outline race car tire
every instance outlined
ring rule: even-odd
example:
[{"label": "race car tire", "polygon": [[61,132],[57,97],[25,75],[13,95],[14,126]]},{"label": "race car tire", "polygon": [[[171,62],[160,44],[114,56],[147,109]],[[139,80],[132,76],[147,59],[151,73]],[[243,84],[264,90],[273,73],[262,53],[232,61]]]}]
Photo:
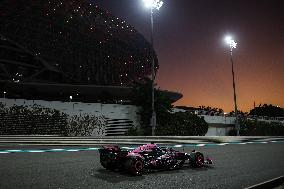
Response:
[{"label": "race car tire", "polygon": [[141,176],[143,174],[144,164],[143,160],[140,158],[135,157],[133,158],[129,158],[126,162],[126,168],[130,174],[134,175],[135,176]]},{"label": "race car tire", "polygon": [[111,165],[106,161],[101,161],[101,165],[106,169],[109,170],[113,170],[116,168]]},{"label": "race car tire", "polygon": [[181,161],[176,164],[178,164],[178,168],[182,168],[185,162],[184,160]]},{"label": "race car tire", "polygon": [[196,168],[199,168],[203,166],[204,164],[204,157],[202,153],[198,152],[195,152],[191,154],[191,165]]},{"label": "race car tire", "polygon": [[106,156],[101,156],[100,158],[100,162],[103,167],[108,170],[114,170],[115,169],[115,165],[114,167],[112,163],[111,165],[110,159]]}]

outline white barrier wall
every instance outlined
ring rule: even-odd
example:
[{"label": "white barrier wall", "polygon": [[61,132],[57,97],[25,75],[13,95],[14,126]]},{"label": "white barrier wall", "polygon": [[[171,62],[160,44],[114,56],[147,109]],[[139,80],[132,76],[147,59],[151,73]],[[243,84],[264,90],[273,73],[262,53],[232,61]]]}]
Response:
[{"label": "white barrier wall", "polygon": [[208,131],[206,134],[206,136],[226,136],[230,133],[228,132],[233,129],[233,125],[235,124],[235,117],[218,116],[200,115],[199,116],[204,118],[204,119],[209,125]]},{"label": "white barrier wall", "polygon": [[200,115],[202,116],[200,116],[199,114],[199,116],[204,118],[204,120],[208,123],[224,124],[235,124],[235,117],[218,116]]},{"label": "white barrier wall", "polygon": [[214,125],[209,124],[209,127],[207,132],[205,136],[227,136],[229,135],[229,131],[233,129],[233,127],[231,126],[226,126],[228,125],[221,127],[217,127]]},{"label": "white barrier wall", "polygon": [[67,114],[70,118],[73,116],[89,115],[93,115],[100,118],[103,122],[104,132],[100,132],[99,134],[95,132],[91,135],[107,136],[105,135],[121,135],[125,133],[130,127],[135,126],[139,126],[138,107],[133,105],[110,104],[94,103],[69,102],[53,101],[35,100],[15,99],[0,98],[0,102],[4,104],[9,107],[16,105],[19,106],[28,106],[39,105],[44,107],[58,110]]},{"label": "white barrier wall", "polygon": [[[36,100],[14,99],[0,98],[0,102],[4,104],[9,107],[14,105],[21,106],[32,106],[36,104],[44,107],[58,110],[67,114],[72,120],[72,116],[93,115],[99,118],[99,127],[93,131],[92,136],[103,136],[124,135],[127,130],[132,126],[139,127],[139,119],[138,112],[139,110],[137,106],[131,105],[111,104],[93,103],[71,102],[52,101]],[[205,121],[209,124],[209,128],[206,136],[224,136],[228,135],[228,132],[233,128],[232,125],[235,124],[235,117],[216,116],[202,115],[197,116],[203,117]]]}]

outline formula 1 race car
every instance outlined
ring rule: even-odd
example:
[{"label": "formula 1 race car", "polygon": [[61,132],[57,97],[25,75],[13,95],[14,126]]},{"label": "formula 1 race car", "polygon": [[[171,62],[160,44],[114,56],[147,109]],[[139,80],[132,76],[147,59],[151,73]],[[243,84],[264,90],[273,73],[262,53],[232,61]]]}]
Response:
[{"label": "formula 1 race car", "polygon": [[209,158],[204,158],[204,155],[200,152],[193,150],[190,154],[186,153],[177,151],[171,148],[166,148],[158,147],[156,144],[153,143],[140,146],[133,150],[128,150],[122,149],[117,146],[103,146],[103,148],[99,149],[100,157],[100,162],[103,167],[109,170],[113,170],[117,169],[124,170],[133,175],[141,175],[146,172],[157,170],[165,170],[178,169],[182,167],[187,162],[193,167],[199,168],[207,164],[212,164],[212,160]]}]

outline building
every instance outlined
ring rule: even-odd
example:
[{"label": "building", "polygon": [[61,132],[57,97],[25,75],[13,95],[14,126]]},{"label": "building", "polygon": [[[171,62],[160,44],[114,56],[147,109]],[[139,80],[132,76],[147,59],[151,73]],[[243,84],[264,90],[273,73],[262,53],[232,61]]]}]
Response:
[{"label": "building", "polygon": [[[17,105],[21,106],[26,104],[30,105],[34,102],[44,106],[64,107],[66,113],[75,111],[79,114],[85,110],[86,114],[94,113],[105,120],[112,119],[112,120],[121,119],[122,125],[128,126],[123,128],[119,126],[120,132],[112,131],[119,127],[111,125],[112,133],[122,134],[132,125],[136,126],[138,117],[133,115],[136,111],[136,107],[122,107],[114,105],[104,106],[105,103],[112,104],[123,102],[127,102],[131,105],[132,96],[131,85],[151,75],[152,57],[153,50],[150,44],[144,37],[125,21],[116,17],[87,0],[50,0],[46,1],[24,0],[2,0],[0,6],[0,90],[3,95],[1,102],[10,106]],[[163,92],[170,97],[173,102],[181,98],[181,94],[168,91]],[[157,72],[159,66],[157,57],[154,52],[155,71]],[[125,110],[134,110],[129,113]],[[103,106],[108,108],[100,108]]]},{"label": "building", "polygon": [[[52,0],[42,2],[30,0],[2,0],[0,6],[0,22],[1,26],[0,31],[0,82],[3,90],[7,90],[12,97],[34,98],[52,100],[63,100],[71,95],[81,97],[81,101],[93,101],[102,97],[107,97],[120,99],[127,98],[128,87],[132,85],[134,81],[138,81],[151,74],[151,54],[152,50],[151,46],[144,37],[125,21],[114,16],[107,11],[103,10],[89,1],[76,1],[64,0],[60,1]],[[155,68],[158,69],[158,61],[155,54]]]}]

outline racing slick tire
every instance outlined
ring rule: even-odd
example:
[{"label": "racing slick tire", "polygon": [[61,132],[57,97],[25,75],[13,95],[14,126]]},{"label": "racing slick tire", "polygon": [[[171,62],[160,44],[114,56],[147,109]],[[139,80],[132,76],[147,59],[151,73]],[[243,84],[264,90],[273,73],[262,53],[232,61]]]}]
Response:
[{"label": "racing slick tire", "polygon": [[103,156],[100,157],[100,162],[103,167],[108,170],[114,170],[115,168],[115,166],[113,165],[108,157],[103,155]]},{"label": "racing slick tire", "polygon": [[101,161],[101,165],[106,169],[109,170],[113,170],[116,168],[114,167],[107,162],[105,161]]},{"label": "racing slick tire", "polygon": [[203,166],[204,164],[204,157],[202,153],[198,152],[195,152],[191,154],[191,165],[196,168],[199,168]]},{"label": "racing slick tire", "polygon": [[177,168],[182,168],[185,162],[185,160],[183,160],[177,163]]},{"label": "racing slick tire", "polygon": [[126,162],[126,170],[131,174],[135,176],[141,176],[143,174],[144,164],[143,160],[141,158],[137,157],[132,157],[134,158],[129,158]]}]

